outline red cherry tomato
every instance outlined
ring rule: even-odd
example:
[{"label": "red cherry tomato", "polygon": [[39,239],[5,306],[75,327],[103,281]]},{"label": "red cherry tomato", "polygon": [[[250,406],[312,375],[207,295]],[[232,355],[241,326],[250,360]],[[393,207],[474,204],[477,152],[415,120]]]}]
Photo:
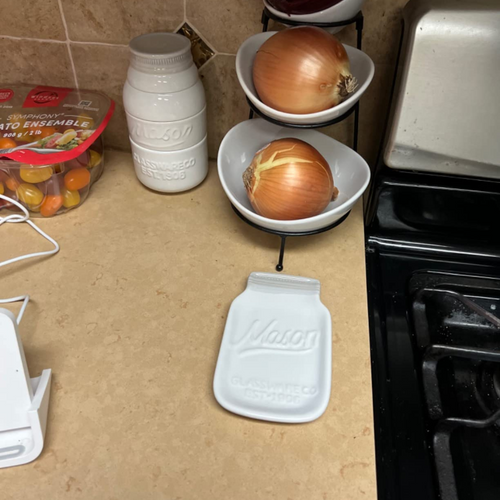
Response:
[{"label": "red cherry tomato", "polygon": [[90,154],[88,150],[83,153],[77,157],[73,159],[66,162],[65,165],[69,169],[85,167],[90,163]]}]

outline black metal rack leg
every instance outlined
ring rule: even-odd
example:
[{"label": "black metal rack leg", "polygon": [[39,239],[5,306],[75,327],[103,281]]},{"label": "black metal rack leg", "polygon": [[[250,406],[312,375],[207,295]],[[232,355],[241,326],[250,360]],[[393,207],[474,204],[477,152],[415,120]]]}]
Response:
[{"label": "black metal rack leg", "polygon": [[284,255],[286,240],[286,236],[280,236],[281,240],[280,251],[278,263],[276,266],[276,271],[280,272],[283,271],[283,265]]},{"label": "black metal rack leg", "polygon": [[362,33],[364,25],[364,17],[362,16],[356,21],[357,39],[357,48],[362,51]]},{"label": "black metal rack leg", "polygon": [[268,28],[269,18],[267,15],[265,9],[262,14],[261,22],[263,25],[263,32],[267,32]]}]

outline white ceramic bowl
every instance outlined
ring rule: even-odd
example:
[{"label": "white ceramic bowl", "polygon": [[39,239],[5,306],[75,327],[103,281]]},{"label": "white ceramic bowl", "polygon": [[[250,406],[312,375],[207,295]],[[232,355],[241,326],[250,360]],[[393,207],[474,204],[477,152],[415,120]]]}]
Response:
[{"label": "white ceramic bowl", "polygon": [[344,45],[350,61],[351,71],[358,81],[358,88],[350,97],[335,107],[319,112],[307,114],[294,114],[278,111],[264,104],[259,98],[253,83],[253,65],[256,54],[263,43],[277,32],[264,32],[248,38],[239,48],[236,59],[236,69],[239,81],[246,95],[255,106],[265,115],[285,123],[298,124],[316,124],[328,122],[346,113],[357,103],[372,81],[375,69],[374,62],[363,52],[350,46]]},{"label": "white ceramic bowl", "polygon": [[[346,21],[353,18],[361,9],[365,1],[366,0],[343,0],[339,3],[326,9],[313,13],[300,15],[294,14],[289,15],[274,8],[265,0],[264,1],[265,7],[274,15],[281,18],[286,24],[286,20],[292,20],[298,22],[315,23],[326,22],[337,22]],[[328,32],[335,33],[343,29],[343,27],[338,27],[336,28],[328,28]]]},{"label": "white ceramic bowl", "polygon": [[[317,230],[332,224],[348,212],[362,195],[368,186],[370,178],[370,169],[364,159],[351,149],[326,135],[312,130],[303,130],[280,127],[259,118],[242,122],[231,129],[226,135],[221,144],[218,155],[218,172],[224,190],[229,199],[239,212],[252,222],[269,229],[290,232]],[[335,184],[339,190],[339,196],[335,201],[330,203],[323,213],[306,219],[286,221],[275,220],[260,216],[252,208],[243,183],[242,174],[250,164],[256,152],[273,140],[290,137],[301,139],[314,147],[327,159],[331,169]]]}]

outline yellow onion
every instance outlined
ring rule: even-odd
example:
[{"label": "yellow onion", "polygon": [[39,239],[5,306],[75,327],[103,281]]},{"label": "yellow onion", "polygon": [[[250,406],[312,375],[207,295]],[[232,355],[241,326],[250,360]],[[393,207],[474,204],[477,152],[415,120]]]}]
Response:
[{"label": "yellow onion", "polygon": [[306,218],[320,214],[338,194],[338,189],[335,187],[330,167],[324,157],[313,147],[304,141],[293,138],[279,139],[272,142],[256,153],[250,165],[243,174],[243,180],[250,202],[257,213],[267,218],[279,220],[293,220]]},{"label": "yellow onion", "polygon": [[356,80],[350,72],[350,63],[345,49],[336,37],[317,27],[298,27],[284,30],[275,34],[264,43],[257,52],[253,67],[253,81],[259,97],[263,103],[279,111],[296,114],[304,114],[322,111],[337,105],[356,90]]}]

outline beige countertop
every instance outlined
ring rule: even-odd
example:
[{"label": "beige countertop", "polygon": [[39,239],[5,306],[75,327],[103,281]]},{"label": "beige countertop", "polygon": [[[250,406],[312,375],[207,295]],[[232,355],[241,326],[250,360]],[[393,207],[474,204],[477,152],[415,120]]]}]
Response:
[{"label": "beige countertop", "polygon": [[[279,239],[251,228],[235,217],[222,190],[213,164],[207,180],[197,189],[179,195],[160,195],[143,188],[135,178],[129,154],[108,153],[105,173],[82,208],[38,224],[61,244],[60,254],[47,259],[35,259],[0,269],[0,298],[29,293],[32,298],[20,328],[31,376],[38,375],[44,367],[54,370],[45,449],[33,464],[0,470],[1,500],[21,499],[180,500],[343,500],[376,498],[376,487],[362,213],[359,202],[345,223],[329,233],[306,238],[289,239],[285,256],[285,272],[321,280],[321,298],[332,314],[333,357],[331,401],[324,415],[312,423],[293,425],[269,423],[239,417],[222,409],[213,398],[212,381],[225,321],[231,301],[244,290],[250,271],[274,271],[279,249]],[[25,224],[8,224],[0,227],[0,260],[50,246]]]}]

